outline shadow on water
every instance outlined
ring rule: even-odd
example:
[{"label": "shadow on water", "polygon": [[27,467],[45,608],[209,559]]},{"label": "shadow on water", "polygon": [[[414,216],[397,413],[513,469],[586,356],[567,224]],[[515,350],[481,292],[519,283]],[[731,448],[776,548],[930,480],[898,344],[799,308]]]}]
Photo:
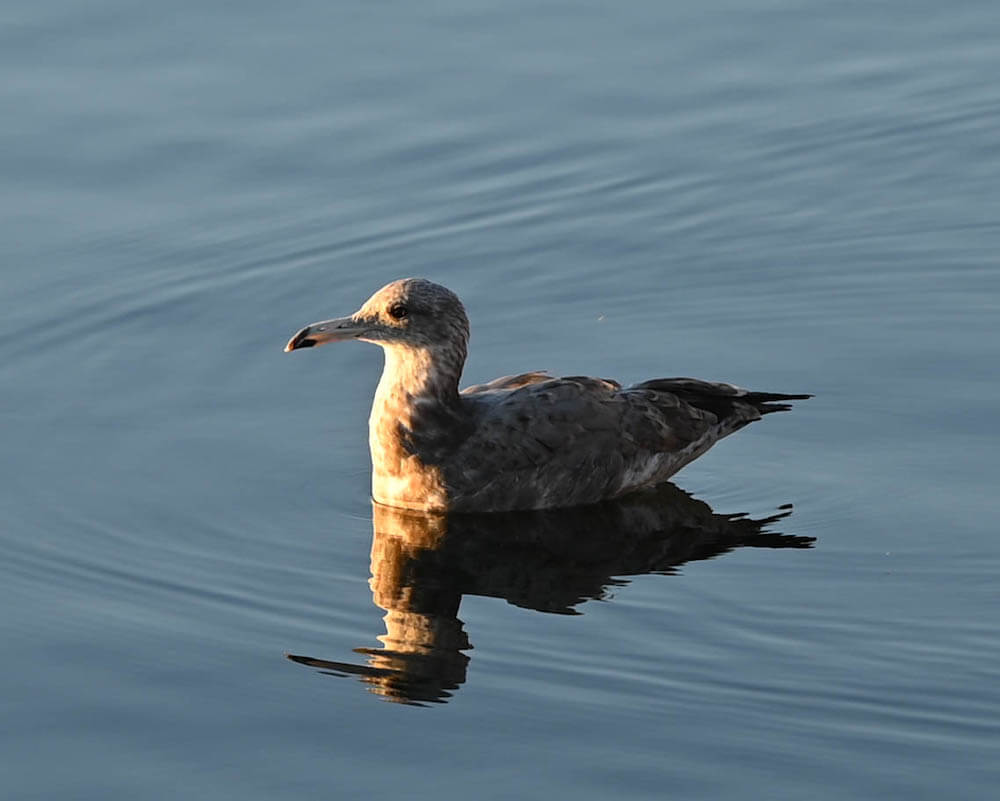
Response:
[{"label": "shadow on water", "polygon": [[386,634],[377,637],[384,647],[354,649],[369,658],[365,666],[289,654],[288,659],[332,675],[358,675],[371,691],[391,701],[411,704],[444,703],[465,680],[471,645],[458,614],[462,596],[469,594],[503,599],[519,607],[555,614],[580,614],[576,607],[586,601],[606,598],[608,588],[628,584],[622,577],[655,573],[670,576],[685,562],[710,559],[740,547],[779,548],[811,548],[815,538],[768,532],[765,527],[791,514],[790,506],[769,517],[755,520],[743,514],[723,515],[669,483],[615,502],[564,510],[480,515],[428,515],[373,504],[374,535],[371,553],[371,585],[374,603],[385,611]]}]

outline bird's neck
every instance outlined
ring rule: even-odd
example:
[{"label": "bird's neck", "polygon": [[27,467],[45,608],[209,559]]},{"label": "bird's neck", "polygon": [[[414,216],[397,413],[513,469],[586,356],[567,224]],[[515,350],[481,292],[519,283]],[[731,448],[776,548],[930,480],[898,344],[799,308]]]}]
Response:
[{"label": "bird's neck", "polygon": [[385,364],[376,392],[369,421],[369,441],[373,466],[373,495],[378,502],[418,509],[431,500],[439,507],[445,504],[445,490],[440,466],[464,429],[464,413],[457,390],[465,353],[450,353],[393,344],[384,346]]},{"label": "bird's neck", "polygon": [[459,359],[447,353],[429,348],[386,344],[383,348],[385,356],[384,369],[375,394],[375,407],[380,407],[389,413],[406,415],[407,409],[415,403],[434,404],[453,406],[458,404],[458,385],[464,360],[464,353]]}]

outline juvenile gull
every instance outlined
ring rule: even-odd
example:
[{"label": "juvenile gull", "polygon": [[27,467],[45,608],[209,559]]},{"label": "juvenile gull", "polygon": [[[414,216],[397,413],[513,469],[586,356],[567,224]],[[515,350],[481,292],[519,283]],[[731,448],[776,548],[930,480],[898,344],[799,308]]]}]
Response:
[{"label": "juvenile gull", "polygon": [[613,380],[577,376],[554,378],[541,371],[509,376],[459,391],[458,385],[467,354],[469,323],[463,306],[454,292],[424,279],[408,278],[385,285],[351,316],[315,323],[299,330],[285,346],[285,352],[354,338],[381,346],[385,354],[384,369],[375,394],[369,422],[373,500],[390,506],[424,511],[489,512],[575,506],[617,497],[664,481],[724,437],[771,412],[788,410],[787,401],[811,397],[749,391],[727,384],[687,378],[654,379],[624,388]]}]

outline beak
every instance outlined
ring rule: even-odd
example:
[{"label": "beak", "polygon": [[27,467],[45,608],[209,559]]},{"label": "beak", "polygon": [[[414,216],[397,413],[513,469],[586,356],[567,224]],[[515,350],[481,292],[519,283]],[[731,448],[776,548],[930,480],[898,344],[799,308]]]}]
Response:
[{"label": "beak", "polygon": [[313,347],[333,342],[358,338],[369,330],[370,326],[351,317],[346,317],[314,323],[298,331],[289,341],[283,351],[288,352],[298,349]]}]

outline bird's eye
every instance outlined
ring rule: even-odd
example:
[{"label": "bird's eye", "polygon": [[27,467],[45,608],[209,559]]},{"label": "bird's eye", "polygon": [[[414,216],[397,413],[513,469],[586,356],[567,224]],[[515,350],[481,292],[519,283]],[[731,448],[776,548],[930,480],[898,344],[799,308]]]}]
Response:
[{"label": "bird's eye", "polygon": [[389,308],[388,312],[391,317],[396,320],[400,320],[406,318],[409,312],[406,306],[402,304],[395,304]]}]

